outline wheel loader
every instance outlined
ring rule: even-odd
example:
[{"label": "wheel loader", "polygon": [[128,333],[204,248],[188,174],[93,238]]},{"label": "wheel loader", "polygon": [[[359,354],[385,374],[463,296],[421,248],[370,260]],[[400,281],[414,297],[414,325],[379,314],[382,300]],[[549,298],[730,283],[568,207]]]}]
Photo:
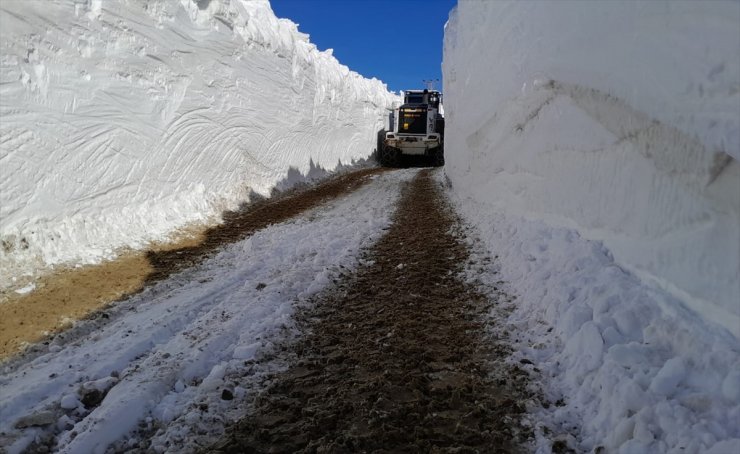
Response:
[{"label": "wheel loader", "polygon": [[378,145],[378,156],[380,165],[390,167],[399,167],[404,156],[414,156],[427,157],[435,167],[444,165],[444,123],[442,99],[442,94],[438,91],[425,89],[423,90],[409,90],[404,92],[404,102],[390,113],[389,120],[389,131],[385,132],[385,138]]}]

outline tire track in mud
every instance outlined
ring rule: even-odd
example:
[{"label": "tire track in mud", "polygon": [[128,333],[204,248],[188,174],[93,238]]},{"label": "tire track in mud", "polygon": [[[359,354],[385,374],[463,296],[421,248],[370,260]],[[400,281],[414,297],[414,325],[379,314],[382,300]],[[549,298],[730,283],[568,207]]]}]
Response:
[{"label": "tire track in mud", "polygon": [[525,379],[506,379],[522,371],[503,362],[510,352],[504,343],[492,342],[485,330],[486,317],[493,303],[459,278],[470,252],[456,232],[459,225],[429,170],[423,170],[403,191],[393,222],[386,235],[366,254],[365,266],[297,314],[297,323],[305,334],[286,347],[295,358],[293,367],[271,378],[269,388],[254,399],[253,412],[233,427],[224,440],[211,448],[210,452],[228,453],[241,452],[517,452],[529,435],[519,424],[524,411]]}]

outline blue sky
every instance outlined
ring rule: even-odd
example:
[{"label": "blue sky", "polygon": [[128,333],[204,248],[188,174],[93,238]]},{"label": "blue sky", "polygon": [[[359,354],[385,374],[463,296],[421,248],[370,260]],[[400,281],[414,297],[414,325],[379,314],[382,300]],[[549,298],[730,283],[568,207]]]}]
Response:
[{"label": "blue sky", "polygon": [[423,88],[422,79],[440,79],[434,88],[441,89],[441,72],[443,29],[449,12],[456,4],[458,0],[270,0],[273,10],[277,16],[287,18],[299,24],[299,30],[310,35],[310,40],[321,50],[334,49],[334,56],[343,64],[366,77],[375,77],[385,82],[392,91]]}]

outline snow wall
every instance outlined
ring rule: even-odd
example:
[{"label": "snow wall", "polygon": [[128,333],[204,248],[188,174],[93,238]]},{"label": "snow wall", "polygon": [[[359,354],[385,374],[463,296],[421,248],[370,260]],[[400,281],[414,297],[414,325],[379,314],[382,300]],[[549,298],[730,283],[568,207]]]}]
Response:
[{"label": "snow wall", "polygon": [[290,20],[276,18],[267,0],[199,0],[63,1],[27,0],[0,2],[0,267],[0,288],[11,285],[13,278],[52,264],[89,262],[110,256],[120,247],[140,248],[191,222],[204,221],[246,200],[253,191],[264,196],[290,175],[315,173],[368,157],[375,149],[376,133],[383,125],[383,114],[396,98],[378,79],[367,80],[340,64],[329,51],[319,52]]},{"label": "snow wall", "polygon": [[447,119],[446,140],[447,174],[459,195],[483,206],[486,210],[577,230],[585,238],[603,242],[618,264],[652,285],[663,287],[707,320],[718,323],[740,335],[740,120],[740,2],[490,2],[461,0],[446,26],[443,69]]}]

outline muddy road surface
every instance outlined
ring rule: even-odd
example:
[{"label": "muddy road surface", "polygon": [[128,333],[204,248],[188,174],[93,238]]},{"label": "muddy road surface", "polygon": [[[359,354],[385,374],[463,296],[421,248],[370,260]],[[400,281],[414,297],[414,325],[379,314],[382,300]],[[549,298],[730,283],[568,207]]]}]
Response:
[{"label": "muddy road surface", "polygon": [[512,379],[519,371],[503,362],[509,351],[490,339],[485,329],[486,315],[496,301],[490,301],[461,279],[461,273],[470,256],[456,218],[446,203],[439,183],[431,177],[431,170],[422,170],[402,191],[393,222],[383,237],[365,255],[364,265],[295,315],[304,334],[287,347],[293,358],[290,368],[269,378],[270,385],[254,401],[251,413],[230,430],[227,437],[206,451],[222,453],[253,452],[519,452],[528,436],[518,423],[523,412],[524,384]]},{"label": "muddy road surface", "polygon": [[474,283],[486,251],[470,245],[466,230],[447,203],[439,169],[364,169],[227,214],[224,224],[205,231],[199,239],[154,250],[137,259],[146,263],[119,275],[110,268],[90,269],[60,287],[46,285],[36,297],[53,309],[55,301],[79,300],[106,281],[114,288],[119,277],[136,275],[132,293],[100,309],[89,308],[72,328],[53,334],[3,363],[0,369],[0,452],[124,452],[128,453],[259,452],[516,452],[530,445],[531,437],[523,422],[528,375],[510,362],[510,342],[492,315],[504,307],[489,290]]}]

